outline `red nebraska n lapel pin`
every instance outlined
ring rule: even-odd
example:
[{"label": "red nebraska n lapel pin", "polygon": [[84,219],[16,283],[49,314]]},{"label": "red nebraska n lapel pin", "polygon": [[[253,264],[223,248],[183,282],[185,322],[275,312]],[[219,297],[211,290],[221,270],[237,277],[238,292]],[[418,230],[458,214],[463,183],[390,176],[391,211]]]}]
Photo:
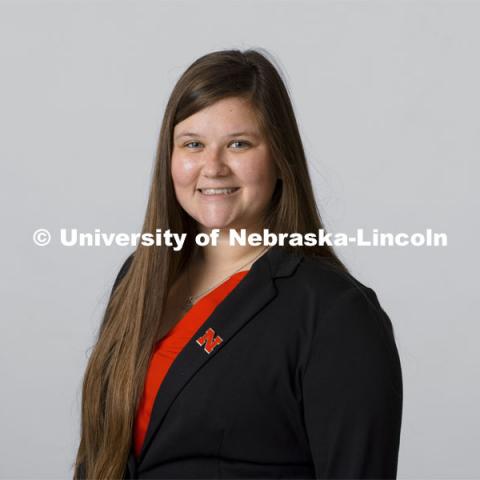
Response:
[{"label": "red nebraska n lapel pin", "polygon": [[220,344],[224,340],[219,336],[215,336],[215,332],[212,328],[208,328],[202,336],[196,339],[197,344],[201,346],[205,344],[204,351],[208,354],[210,354],[216,346]]}]

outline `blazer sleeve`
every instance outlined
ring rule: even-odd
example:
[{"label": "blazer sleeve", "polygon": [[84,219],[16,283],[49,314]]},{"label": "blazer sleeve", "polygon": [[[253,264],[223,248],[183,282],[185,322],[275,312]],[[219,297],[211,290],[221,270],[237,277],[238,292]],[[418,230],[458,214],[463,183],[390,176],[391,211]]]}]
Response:
[{"label": "blazer sleeve", "polygon": [[302,381],[304,418],[315,471],[315,478],[396,479],[403,397],[402,373],[391,322],[380,306],[373,290],[354,286],[342,294],[325,315],[317,321]]}]

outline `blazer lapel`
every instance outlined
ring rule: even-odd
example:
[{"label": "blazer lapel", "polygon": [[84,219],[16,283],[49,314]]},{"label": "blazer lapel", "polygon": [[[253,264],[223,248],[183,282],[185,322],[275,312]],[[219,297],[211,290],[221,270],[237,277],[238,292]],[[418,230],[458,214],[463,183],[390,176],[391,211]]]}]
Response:
[{"label": "blazer lapel", "polygon": [[[220,349],[225,348],[229,341],[242,327],[246,325],[259,310],[275,297],[276,291],[273,278],[290,275],[300,260],[301,256],[289,254],[281,247],[273,247],[252,265],[250,271],[217,308],[198,330],[178,355],[168,371],[160,387],[155,400],[148,428],[138,462],[141,463],[170,406],[177,396],[192,377],[214,357]],[[215,336],[220,336],[222,340],[213,349],[207,347],[213,345],[207,341],[201,345],[197,342],[209,329],[213,330]],[[128,469],[131,477],[136,470],[136,459],[131,451],[128,463]]]}]

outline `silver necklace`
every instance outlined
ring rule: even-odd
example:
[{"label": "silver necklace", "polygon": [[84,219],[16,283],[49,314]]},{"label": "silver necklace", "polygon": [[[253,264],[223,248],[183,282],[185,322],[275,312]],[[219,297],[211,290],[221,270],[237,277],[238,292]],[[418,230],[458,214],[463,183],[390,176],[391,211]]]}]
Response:
[{"label": "silver necklace", "polygon": [[[187,312],[190,308],[191,309],[197,299],[203,296],[231,277],[238,272],[243,268],[250,263],[254,261],[271,247],[267,247],[267,248],[263,250],[256,256],[251,260],[250,260],[241,266],[232,273],[202,292],[196,295],[192,295],[188,296],[184,303],[183,312]],[[187,266],[187,281],[189,290],[191,289],[190,282],[189,273],[188,275],[189,270]]]}]

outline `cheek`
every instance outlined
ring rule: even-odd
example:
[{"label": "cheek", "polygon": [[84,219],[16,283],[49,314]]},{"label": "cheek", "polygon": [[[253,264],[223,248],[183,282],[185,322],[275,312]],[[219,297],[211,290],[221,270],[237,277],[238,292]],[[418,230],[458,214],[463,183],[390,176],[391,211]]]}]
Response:
[{"label": "cheek", "polygon": [[269,159],[261,158],[251,158],[248,162],[244,162],[238,169],[238,175],[246,185],[252,188],[264,190],[271,188],[271,185],[275,183],[276,177],[275,167]]},{"label": "cheek", "polygon": [[197,175],[196,170],[195,162],[188,158],[176,155],[172,155],[171,170],[172,179],[174,184],[176,188],[180,188],[190,186],[191,183],[195,181]]}]

